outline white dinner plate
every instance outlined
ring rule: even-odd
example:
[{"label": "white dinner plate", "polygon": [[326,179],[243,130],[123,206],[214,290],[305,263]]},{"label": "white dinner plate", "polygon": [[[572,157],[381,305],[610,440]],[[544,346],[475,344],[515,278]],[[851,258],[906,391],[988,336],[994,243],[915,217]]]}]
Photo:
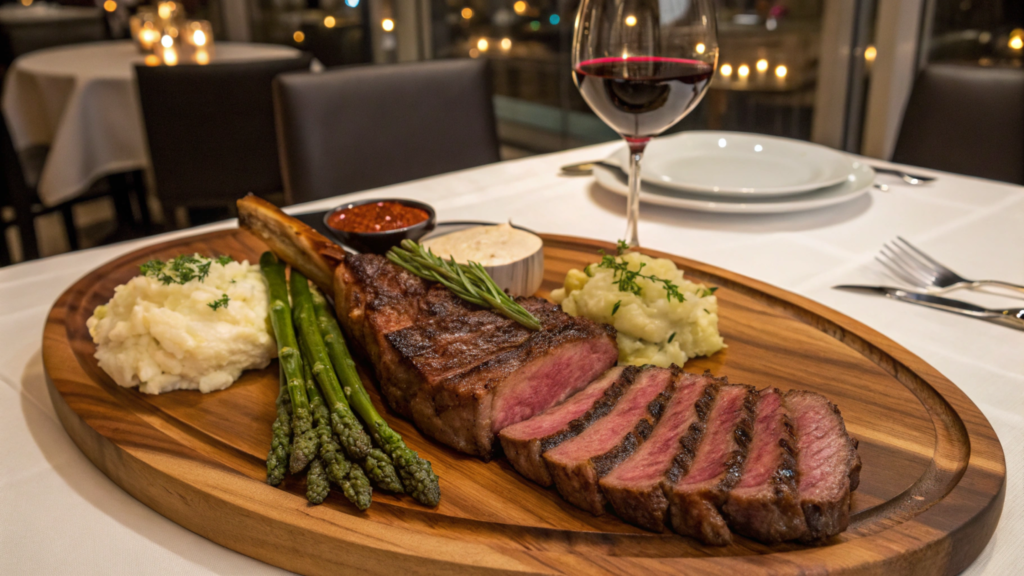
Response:
[{"label": "white dinner plate", "polygon": [[[850,159],[832,149],[816,144],[790,139],[748,133],[692,131],[653,140],[644,155],[641,166],[643,180],[664,187],[682,191],[716,196],[763,197],[799,194],[835,185],[847,180],[852,171]],[[606,161],[622,167],[628,166],[628,150],[624,145]]]},{"label": "white dinner plate", "polygon": [[[852,172],[844,182],[827,188],[801,194],[781,197],[711,197],[669,189],[645,182],[641,183],[640,200],[645,203],[704,212],[762,214],[797,212],[826,207],[850,201],[866,193],[871,189],[875,176],[874,170],[860,162],[852,161],[850,165]],[[594,169],[595,181],[608,190],[621,196],[628,196],[628,187],[625,173],[597,165]]]}]

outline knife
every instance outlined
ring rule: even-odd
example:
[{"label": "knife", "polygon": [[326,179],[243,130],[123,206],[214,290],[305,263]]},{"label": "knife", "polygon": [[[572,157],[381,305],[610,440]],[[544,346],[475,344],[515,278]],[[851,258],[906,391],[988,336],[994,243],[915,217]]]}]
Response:
[{"label": "knife", "polygon": [[1017,329],[1024,330],[1024,309],[1014,309],[996,310],[984,308],[967,302],[928,294],[915,292],[893,287],[881,286],[847,285],[839,285],[832,288],[854,292],[885,296],[892,299],[916,304],[935,309],[993,322]]}]

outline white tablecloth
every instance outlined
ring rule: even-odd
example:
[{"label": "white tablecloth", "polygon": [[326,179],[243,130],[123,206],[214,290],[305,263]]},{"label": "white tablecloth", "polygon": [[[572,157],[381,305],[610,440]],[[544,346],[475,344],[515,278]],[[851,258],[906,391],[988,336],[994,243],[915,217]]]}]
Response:
[{"label": "white tablecloth", "polygon": [[[1024,284],[1024,188],[940,173],[938,182],[916,189],[890,180],[890,193],[875,191],[849,204],[824,211],[762,217],[709,215],[643,206],[639,235],[644,246],[690,257],[768,282],[826,304],[882,332],[932,364],[966,392],[989,419],[1003,443],[1008,466],[1006,504],[995,537],[967,573],[996,575],[1019,574],[1024,554],[1024,332],[884,299],[830,290],[835,283],[892,283],[872,260],[881,245],[899,233],[968,277],[995,277]],[[174,236],[161,237],[54,257],[0,270],[0,410],[0,574],[167,574],[277,573],[273,568],[218,546],[178,526],[134,500],[99,472],[74,446],[55,417],[47,391],[39,351],[45,316],[58,295],[89,270],[127,251]],[[440,220],[512,220],[536,231],[616,240],[624,230],[624,200],[593,186],[591,179],[556,176],[561,164],[605,157],[612,143],[545,156],[501,163],[346,197],[413,197],[434,205]],[[1022,300],[979,298],[969,292],[955,296],[985,303],[1021,306]],[[326,209],[341,202],[336,198],[294,209]]]},{"label": "white tablecloth", "polygon": [[[130,41],[111,41],[52,48],[30,53],[15,60],[5,79],[2,106],[15,146],[20,150],[36,144],[50,145],[49,154],[38,184],[39,197],[48,205],[55,205],[81,194],[97,179],[108,174],[146,168],[148,164],[144,130],[134,77],[134,66],[143,63],[144,58]],[[300,53],[297,49],[285,46],[221,42],[215,45],[214,63],[295,57]]]}]

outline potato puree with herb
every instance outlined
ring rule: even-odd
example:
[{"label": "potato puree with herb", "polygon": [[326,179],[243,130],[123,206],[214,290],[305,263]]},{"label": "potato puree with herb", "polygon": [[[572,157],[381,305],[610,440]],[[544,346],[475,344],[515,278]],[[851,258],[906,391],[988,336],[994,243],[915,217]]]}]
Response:
[{"label": "potato puree with herb", "polygon": [[178,257],[166,263],[154,260],[142,266],[142,274],[115,288],[113,299],[97,308],[86,323],[97,348],[95,356],[101,368],[123,387],[138,387],[144,393],[154,394],[181,389],[196,389],[207,392],[228,388],[246,369],[266,367],[276,354],[276,345],[267,325],[268,305],[267,291],[258,266],[224,257],[214,260],[196,255]]},{"label": "potato puree with herb", "polygon": [[[635,365],[651,364],[666,367],[673,363],[682,366],[689,358],[713,354],[725,346],[718,330],[718,304],[713,289],[686,280],[673,262],[636,253],[628,252],[617,257],[606,256],[600,264],[589,265],[584,272],[576,269],[568,271],[563,288],[551,292],[551,298],[569,314],[612,325],[616,328],[620,363]],[[619,290],[622,273],[613,269],[614,265],[658,280],[636,276],[633,280],[640,293]]]}]

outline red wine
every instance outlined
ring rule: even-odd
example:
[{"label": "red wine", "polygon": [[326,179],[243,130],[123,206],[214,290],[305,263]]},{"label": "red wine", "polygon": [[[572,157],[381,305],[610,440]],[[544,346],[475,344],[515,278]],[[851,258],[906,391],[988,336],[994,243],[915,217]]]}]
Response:
[{"label": "red wine", "polygon": [[704,62],[686,59],[655,57],[635,57],[621,58],[607,57],[589,60],[579,64],[573,72],[575,81],[582,95],[597,115],[612,128],[627,138],[644,139],[657,135],[679,121],[699,102],[713,74],[712,66]]}]

